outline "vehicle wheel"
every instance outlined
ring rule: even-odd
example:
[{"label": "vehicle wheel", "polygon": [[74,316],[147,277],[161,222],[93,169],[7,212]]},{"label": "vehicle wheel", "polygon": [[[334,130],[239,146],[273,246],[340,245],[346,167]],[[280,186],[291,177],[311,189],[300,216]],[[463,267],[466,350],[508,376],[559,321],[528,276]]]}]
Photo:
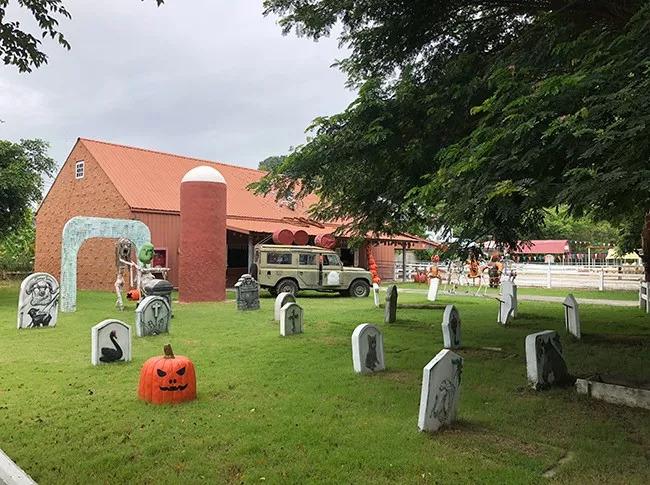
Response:
[{"label": "vehicle wheel", "polygon": [[370,293],[370,286],[366,281],[362,280],[355,280],[351,285],[349,289],[350,295],[358,298],[367,297]]},{"label": "vehicle wheel", "polygon": [[284,279],[276,284],[275,290],[278,294],[284,292],[289,293],[295,296],[298,294],[299,288],[295,281],[288,279]]}]

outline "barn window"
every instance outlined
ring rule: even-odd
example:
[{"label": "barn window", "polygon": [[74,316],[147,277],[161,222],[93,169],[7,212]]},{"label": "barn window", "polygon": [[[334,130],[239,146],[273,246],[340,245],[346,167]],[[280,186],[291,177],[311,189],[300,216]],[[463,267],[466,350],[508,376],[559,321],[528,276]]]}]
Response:
[{"label": "barn window", "polygon": [[79,179],[83,178],[85,173],[84,168],[84,161],[77,161],[75,165],[75,179]]}]

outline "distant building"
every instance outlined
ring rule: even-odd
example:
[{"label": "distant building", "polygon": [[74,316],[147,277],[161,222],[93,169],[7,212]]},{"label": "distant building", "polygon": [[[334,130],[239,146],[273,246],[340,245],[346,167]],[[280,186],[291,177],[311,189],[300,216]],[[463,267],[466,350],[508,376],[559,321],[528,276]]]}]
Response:
[{"label": "distant building", "polygon": [[527,244],[523,245],[519,250],[509,252],[514,259],[523,262],[541,262],[550,263],[567,261],[570,257],[571,253],[571,248],[568,240],[532,240]]}]

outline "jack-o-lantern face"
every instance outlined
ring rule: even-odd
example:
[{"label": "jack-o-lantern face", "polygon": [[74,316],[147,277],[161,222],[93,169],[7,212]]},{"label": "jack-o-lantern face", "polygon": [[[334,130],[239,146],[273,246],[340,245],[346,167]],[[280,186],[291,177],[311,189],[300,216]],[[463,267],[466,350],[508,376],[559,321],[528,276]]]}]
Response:
[{"label": "jack-o-lantern face", "polygon": [[191,360],[183,356],[175,356],[171,349],[171,345],[166,345],[164,356],[154,357],[146,361],[141,370],[139,388],[138,392],[140,399],[156,404],[175,403],[196,399],[196,382],[194,366]]}]

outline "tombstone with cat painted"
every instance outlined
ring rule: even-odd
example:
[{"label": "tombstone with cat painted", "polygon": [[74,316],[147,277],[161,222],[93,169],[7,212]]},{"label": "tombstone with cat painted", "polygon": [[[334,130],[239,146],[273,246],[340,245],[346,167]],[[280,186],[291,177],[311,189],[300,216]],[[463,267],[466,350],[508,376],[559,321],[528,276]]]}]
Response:
[{"label": "tombstone with cat painted", "polygon": [[131,330],[129,326],[119,320],[107,319],[92,327],[91,332],[91,361],[93,365],[98,365],[116,362],[120,361],[125,362],[131,361]]},{"label": "tombstone with cat painted", "polygon": [[390,285],[387,289],[386,295],[385,308],[384,323],[393,323],[396,321],[397,301],[398,297],[398,293],[396,285]]},{"label": "tombstone with cat painted", "polygon": [[56,279],[51,275],[47,273],[34,273],[23,280],[20,287],[17,320],[17,328],[55,327],[57,321],[59,301],[59,285]]},{"label": "tombstone with cat painted", "polygon": [[443,349],[424,367],[419,410],[418,427],[420,431],[434,432],[443,426],[452,424],[456,418],[458,406],[463,365],[463,359],[451,350]]},{"label": "tombstone with cat painted", "polygon": [[286,336],[294,334],[303,333],[304,310],[301,306],[294,302],[288,302],[280,309],[280,332],[281,336]]},{"label": "tombstone with cat painted", "polygon": [[171,310],[165,298],[152,295],[145,298],[139,303],[136,312],[136,336],[141,337],[155,335],[169,332],[171,316]]},{"label": "tombstone with cat painted", "polygon": [[283,292],[279,293],[275,300],[274,309],[274,317],[275,321],[280,321],[280,314],[281,308],[285,305],[290,302],[297,302],[293,294],[287,292]]},{"label": "tombstone with cat painted", "polygon": [[565,314],[565,326],[568,333],[579,339],[581,338],[581,328],[578,303],[573,295],[569,294],[563,303]]},{"label": "tombstone with cat painted", "polygon": [[461,347],[461,319],[458,311],[454,305],[447,305],[443,315],[442,330],[443,334],[444,348],[449,349],[456,349]]},{"label": "tombstone with cat painted", "polygon": [[576,380],[569,374],[564,357],[559,335],[554,331],[547,330],[526,336],[525,344],[528,382],[537,390],[544,389],[553,386],[565,386],[572,385]]},{"label": "tombstone with cat painted", "polygon": [[383,338],[382,332],[376,326],[366,323],[356,327],[352,335],[352,343],[353,365],[355,373],[367,374],[385,370]]}]

